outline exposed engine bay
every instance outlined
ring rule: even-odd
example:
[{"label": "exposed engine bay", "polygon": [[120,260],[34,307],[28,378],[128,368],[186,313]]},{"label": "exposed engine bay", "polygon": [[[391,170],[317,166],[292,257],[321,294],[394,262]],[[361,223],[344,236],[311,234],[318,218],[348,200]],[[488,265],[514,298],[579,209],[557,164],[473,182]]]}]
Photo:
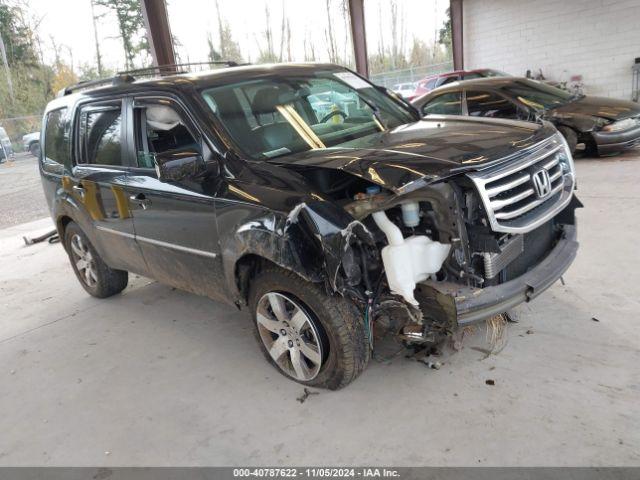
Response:
[{"label": "exposed engine bay", "polygon": [[[461,325],[478,321],[534,297],[540,292],[539,281],[523,281],[522,292],[506,301],[499,287],[508,285],[511,290],[515,281],[540,264],[566,235],[566,229],[575,226],[574,210],[582,205],[573,195],[574,182],[572,162],[557,147],[536,157],[526,159],[507,169],[499,166],[483,174],[482,181],[475,178],[476,173],[454,175],[444,180],[422,184],[401,194],[341,171],[318,168],[307,168],[298,170],[307,180],[340,206],[354,219],[344,237],[338,275],[342,281],[331,284],[334,290],[349,296],[361,306],[371,330],[383,331],[409,344],[436,344]],[[531,179],[542,171],[549,180],[548,191],[542,198],[531,187]],[[466,319],[462,314],[470,302],[480,298],[491,307],[476,308]],[[482,200],[486,191],[488,200]]]}]

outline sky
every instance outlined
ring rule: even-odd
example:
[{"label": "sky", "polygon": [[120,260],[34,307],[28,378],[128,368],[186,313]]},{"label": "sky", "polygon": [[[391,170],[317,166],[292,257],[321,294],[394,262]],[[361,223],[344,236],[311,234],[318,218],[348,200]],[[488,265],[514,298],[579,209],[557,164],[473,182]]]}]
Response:
[{"label": "sky", "polygon": [[[280,28],[283,8],[290,25],[294,60],[303,60],[305,38],[314,45],[319,60],[327,60],[324,31],[327,25],[326,0],[218,0],[223,17],[230,25],[233,37],[240,45],[246,61],[255,59],[259,53],[265,26],[265,4],[269,5],[276,50],[279,50]],[[62,57],[76,69],[82,64],[94,64],[96,58],[90,0],[28,0],[30,12],[35,18],[42,19],[38,29],[46,60],[51,63],[55,57],[53,43],[62,46]],[[168,0],[168,11],[172,33],[182,45],[178,49],[183,61],[206,61],[208,52],[207,39],[209,32],[217,39],[217,21],[215,0]],[[437,30],[442,26],[449,0],[397,0],[398,8],[403,19],[406,42],[410,44],[413,35],[429,44],[433,43]],[[124,57],[121,42],[118,38],[117,22],[113,14],[108,13],[100,18],[97,29],[103,63],[113,70],[123,69]],[[374,52],[381,37],[388,43],[390,38],[389,0],[365,0],[365,10],[367,37],[370,53]],[[328,0],[330,4],[331,20],[341,55],[352,55],[347,16],[340,10],[344,0]],[[105,13],[97,8],[96,13]]]}]

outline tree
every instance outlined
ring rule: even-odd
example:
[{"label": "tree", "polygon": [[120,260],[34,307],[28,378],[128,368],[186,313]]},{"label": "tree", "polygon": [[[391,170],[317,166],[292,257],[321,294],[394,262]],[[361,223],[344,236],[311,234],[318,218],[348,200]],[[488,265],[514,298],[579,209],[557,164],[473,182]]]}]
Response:
[{"label": "tree", "polygon": [[329,61],[332,63],[338,63],[337,48],[333,28],[333,23],[331,17],[331,4],[330,0],[326,0],[327,26],[325,30],[325,38],[327,42],[327,49],[329,57]]},{"label": "tree", "polygon": [[217,15],[219,47],[217,51],[213,48],[213,42],[210,34],[208,39],[209,51],[209,57],[210,61],[233,61],[239,63],[243,63],[243,60],[239,44],[233,38],[231,29],[228,22],[222,16],[218,0],[216,0],[215,3]]},{"label": "tree", "polygon": [[145,64],[150,55],[149,47],[145,33],[144,24],[139,0],[94,0],[96,5],[105,8],[114,13],[117,19],[120,36],[123,46],[125,61],[125,68],[130,69],[134,68],[136,58],[142,55],[144,58],[143,62]]},{"label": "tree", "polygon": [[97,19],[94,10],[94,0],[90,0],[92,19],[94,34],[94,38],[96,53],[97,68],[98,76],[103,76],[102,58],[99,45],[97,26]]},{"label": "tree", "polygon": [[409,55],[409,64],[412,66],[420,66],[427,65],[430,61],[433,54],[433,50],[423,41],[419,39],[414,36],[413,39],[411,49]]},{"label": "tree", "polygon": [[48,79],[53,76],[52,70],[41,63],[37,41],[37,37],[32,26],[32,19],[27,15],[24,3],[20,0],[0,0],[0,35],[4,45],[5,75],[0,75],[0,116],[3,120],[3,126],[11,138],[15,139],[37,127],[39,116],[52,94]]},{"label": "tree", "polygon": [[57,65],[55,71],[52,81],[51,88],[53,92],[57,92],[68,86],[78,83],[78,78],[72,69],[67,65],[63,63]]},{"label": "tree", "polygon": [[264,38],[264,42],[257,41],[259,46],[259,54],[257,59],[257,63],[272,63],[278,61],[278,57],[274,51],[273,38],[273,34],[271,29],[270,12],[268,5],[265,2],[265,30],[261,33]]},{"label": "tree", "polygon": [[446,19],[442,27],[439,31],[438,39],[438,43],[443,46],[447,52],[451,52],[452,46],[452,40],[451,21],[450,8],[447,8],[446,13]]}]

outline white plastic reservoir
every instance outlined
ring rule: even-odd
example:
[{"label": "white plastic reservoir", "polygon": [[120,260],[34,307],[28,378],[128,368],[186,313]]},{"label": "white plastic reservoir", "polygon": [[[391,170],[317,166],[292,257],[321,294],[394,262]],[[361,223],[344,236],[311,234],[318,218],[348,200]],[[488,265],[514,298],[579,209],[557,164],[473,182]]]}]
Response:
[{"label": "white plastic reservoir", "polygon": [[385,234],[389,244],[383,248],[381,253],[389,287],[392,292],[402,296],[408,302],[417,306],[418,302],[414,299],[414,291],[417,283],[422,281],[440,270],[449,253],[451,245],[433,241],[428,236],[420,235],[412,236],[404,239],[400,230],[395,224],[390,221],[384,212],[374,212],[372,216],[377,225]]}]

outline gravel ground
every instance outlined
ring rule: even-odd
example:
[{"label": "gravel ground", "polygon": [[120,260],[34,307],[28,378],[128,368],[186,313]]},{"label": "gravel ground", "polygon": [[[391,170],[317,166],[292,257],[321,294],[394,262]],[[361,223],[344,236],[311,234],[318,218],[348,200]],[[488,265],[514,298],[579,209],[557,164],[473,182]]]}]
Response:
[{"label": "gravel ground", "polygon": [[14,161],[0,163],[0,229],[28,222],[50,216],[43,192],[39,175],[36,157],[29,154],[16,154]]}]

